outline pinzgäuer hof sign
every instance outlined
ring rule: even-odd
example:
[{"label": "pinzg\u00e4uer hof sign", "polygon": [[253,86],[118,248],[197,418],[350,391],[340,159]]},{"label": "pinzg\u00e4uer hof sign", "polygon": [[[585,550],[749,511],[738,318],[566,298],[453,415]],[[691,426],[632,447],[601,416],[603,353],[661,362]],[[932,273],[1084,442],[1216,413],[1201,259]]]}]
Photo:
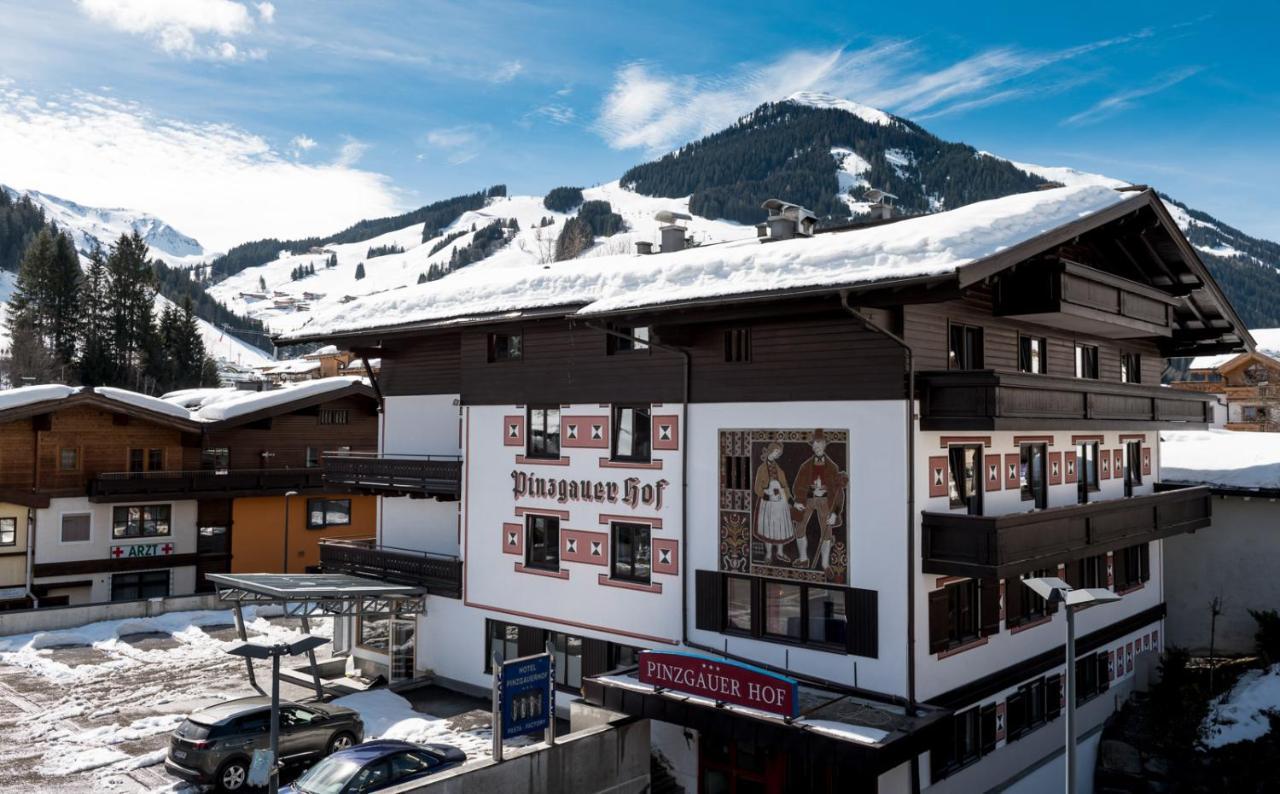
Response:
[{"label": "pinzg\u00e4uer hof sign", "polygon": [[793,679],[778,675],[756,667],[690,654],[656,651],[644,651],[639,654],[639,682],[647,684],[784,716],[793,717],[798,716],[798,683]]},{"label": "pinzg\u00e4uer hof sign", "polygon": [[660,479],[653,483],[645,483],[635,477],[627,477],[620,482],[585,479],[545,477],[514,470],[511,473],[515,498],[535,498],[550,499],[562,504],[570,502],[588,502],[622,504],[634,510],[640,504],[659,511],[663,508],[665,491],[670,483],[665,479]]}]

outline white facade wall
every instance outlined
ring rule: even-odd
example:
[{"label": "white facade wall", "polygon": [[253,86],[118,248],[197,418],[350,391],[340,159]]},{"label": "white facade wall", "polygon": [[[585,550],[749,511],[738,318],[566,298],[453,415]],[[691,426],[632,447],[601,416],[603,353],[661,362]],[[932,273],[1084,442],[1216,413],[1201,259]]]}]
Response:
[{"label": "white facade wall", "polygon": [[[452,456],[461,454],[460,411],[457,394],[393,396],[386,398],[380,424],[379,447],[381,454],[388,456],[403,455],[415,456],[430,455]],[[460,550],[459,502],[399,497],[379,497],[378,522],[378,542],[382,545],[446,555],[458,555]]]}]

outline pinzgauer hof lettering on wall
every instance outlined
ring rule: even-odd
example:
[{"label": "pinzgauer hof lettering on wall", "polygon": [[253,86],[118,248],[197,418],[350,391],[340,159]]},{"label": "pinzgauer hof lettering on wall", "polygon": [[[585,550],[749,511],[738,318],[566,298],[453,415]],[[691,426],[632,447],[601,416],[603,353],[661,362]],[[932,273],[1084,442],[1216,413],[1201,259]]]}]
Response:
[{"label": "pinzgauer hof lettering on wall", "polygon": [[849,431],[821,429],[798,430],[766,429],[720,430],[720,569],[769,577],[849,585],[849,564],[847,508]]}]

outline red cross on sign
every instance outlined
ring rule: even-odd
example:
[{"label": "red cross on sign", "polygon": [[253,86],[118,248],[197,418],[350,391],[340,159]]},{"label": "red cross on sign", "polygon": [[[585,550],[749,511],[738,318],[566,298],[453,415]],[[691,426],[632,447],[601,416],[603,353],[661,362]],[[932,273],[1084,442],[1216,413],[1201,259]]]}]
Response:
[{"label": "red cross on sign", "polygon": [[114,546],[111,550],[112,557],[119,558],[125,553],[123,547],[119,546]]},{"label": "red cross on sign", "polygon": [[168,555],[172,552],[173,548],[172,544],[166,543],[160,548],[163,555]]}]

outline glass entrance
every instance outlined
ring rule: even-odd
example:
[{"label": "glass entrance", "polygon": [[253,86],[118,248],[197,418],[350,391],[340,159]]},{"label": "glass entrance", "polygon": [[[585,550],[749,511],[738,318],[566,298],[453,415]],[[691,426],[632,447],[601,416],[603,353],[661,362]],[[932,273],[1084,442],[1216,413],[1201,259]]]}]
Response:
[{"label": "glass entrance", "polygon": [[786,768],[786,757],[771,749],[759,747],[753,744],[721,738],[702,733],[699,740],[700,771],[699,794],[779,794],[783,791]]},{"label": "glass entrance", "polygon": [[415,633],[416,620],[412,618],[408,619],[398,619],[392,619],[392,624],[390,648],[390,681],[408,680],[414,678],[415,662]]}]

